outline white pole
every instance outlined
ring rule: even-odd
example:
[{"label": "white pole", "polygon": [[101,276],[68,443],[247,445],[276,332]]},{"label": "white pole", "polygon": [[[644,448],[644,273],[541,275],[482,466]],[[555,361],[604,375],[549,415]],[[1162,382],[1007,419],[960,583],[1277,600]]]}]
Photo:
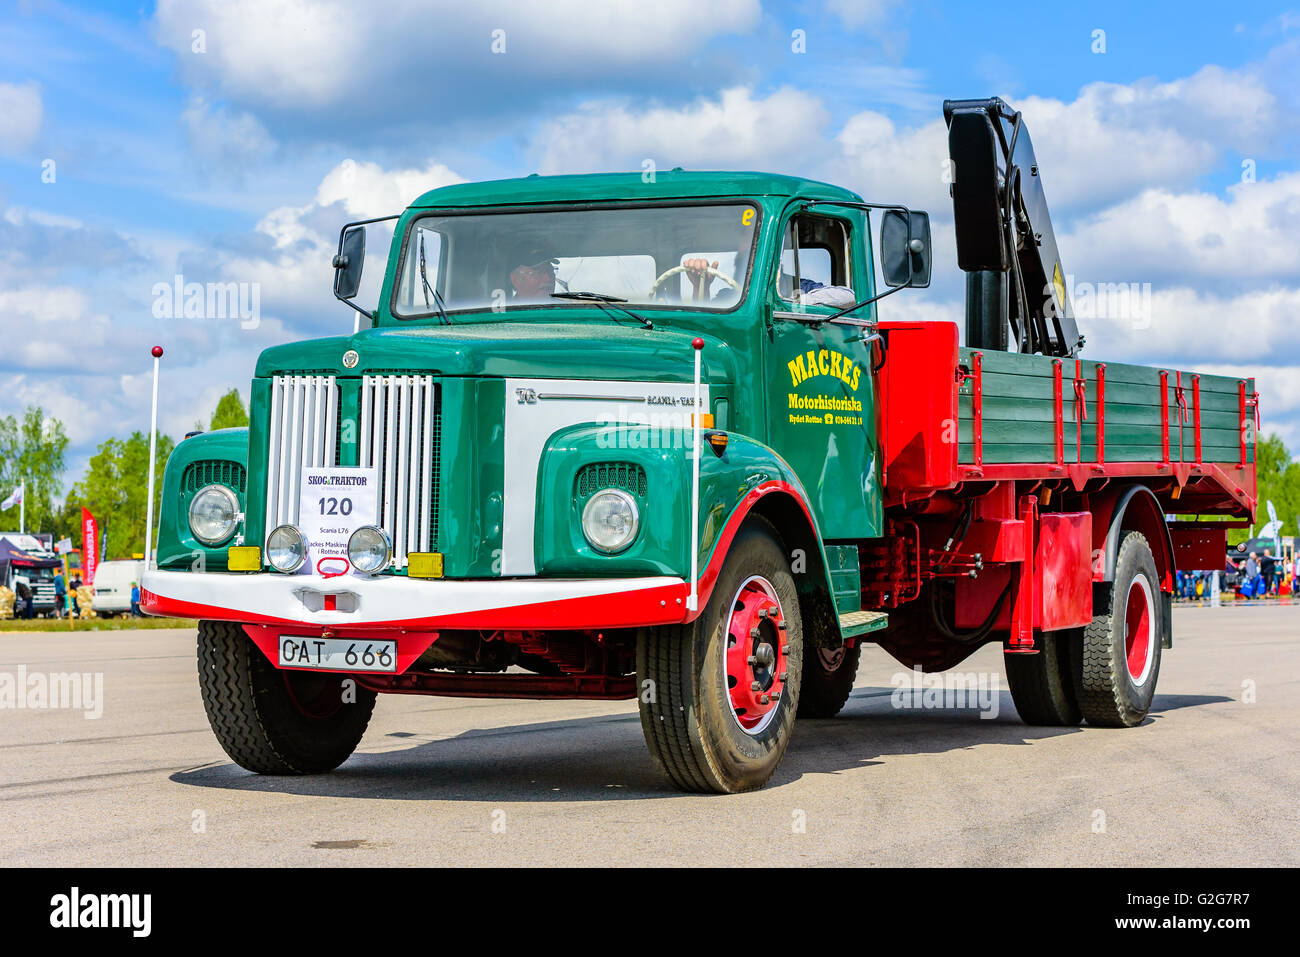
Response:
[{"label": "white pole", "polygon": [[163,353],[162,346],[154,346],[151,352],[154,358],[154,369],[152,399],[147,505],[145,542],[144,547],[144,566],[147,571],[150,567],[152,530],[152,517],[155,487],[155,474],[158,392],[159,361]]},{"label": "white pole", "polygon": [[25,478],[20,484],[20,534],[25,534]]},{"label": "white pole", "polygon": [[687,610],[696,611],[698,607],[698,588],[699,502],[700,469],[701,385],[701,354],[704,343],[702,338],[696,337],[692,343],[694,354],[694,399],[692,420],[693,444],[690,556],[690,592],[687,602]]}]

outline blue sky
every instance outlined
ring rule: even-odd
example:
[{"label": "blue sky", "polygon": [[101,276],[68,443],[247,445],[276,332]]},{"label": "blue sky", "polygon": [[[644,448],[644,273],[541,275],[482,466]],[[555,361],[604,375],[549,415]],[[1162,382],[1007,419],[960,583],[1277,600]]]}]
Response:
[{"label": "blue sky", "polygon": [[[1294,110],[1300,85],[1300,9],[1272,3],[1004,3],[996,5],[916,0],[550,2],[546,4],[399,2],[374,7],[337,1],[173,0],[156,4],[3,3],[0,23],[0,325],[5,341],[0,415],[37,402],[64,421],[72,438],[70,483],[103,438],[148,425],[148,346],[167,346],[162,427],[176,436],[194,424],[231,385],[245,391],[256,353],[280,341],[349,330],[351,317],[329,294],[329,251],[340,223],[359,215],[391,213],[420,192],[443,183],[518,174],[660,167],[771,169],[835,181],[875,198],[927,207],[935,217],[937,264],[933,289],[891,298],[889,315],[960,319],[962,282],[951,249],[951,211],[943,182],[942,98],[1000,95],[1025,112],[1041,164],[1066,270],[1081,282],[1151,283],[1150,311],[1136,321],[1083,318],[1090,356],[1259,376],[1265,421],[1300,452],[1300,136]],[[154,318],[152,288],[179,273],[187,280],[260,283],[261,321]],[[503,31],[505,52],[492,52],[495,30]]]}]

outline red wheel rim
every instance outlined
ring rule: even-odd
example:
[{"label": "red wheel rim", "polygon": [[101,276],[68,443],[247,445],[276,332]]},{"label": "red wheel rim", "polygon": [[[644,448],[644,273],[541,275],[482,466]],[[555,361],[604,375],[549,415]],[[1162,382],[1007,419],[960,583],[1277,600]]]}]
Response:
[{"label": "red wheel rim", "polygon": [[779,600],[772,584],[760,576],[752,576],[742,584],[731,603],[732,612],[728,624],[723,666],[731,711],[741,729],[752,736],[761,733],[776,715],[786,686],[788,649],[786,623]]},{"label": "red wheel rim", "polygon": [[1149,676],[1154,657],[1153,650],[1155,616],[1153,598],[1150,585],[1145,576],[1139,575],[1131,582],[1126,604],[1124,620],[1124,635],[1126,662],[1129,675],[1135,686],[1142,686]]}]

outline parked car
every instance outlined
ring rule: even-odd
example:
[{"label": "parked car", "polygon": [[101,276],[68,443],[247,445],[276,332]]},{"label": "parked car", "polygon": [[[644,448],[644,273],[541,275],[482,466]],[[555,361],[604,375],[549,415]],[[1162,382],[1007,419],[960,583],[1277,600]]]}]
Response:
[{"label": "parked car", "polygon": [[92,608],[97,615],[106,616],[130,612],[132,584],[139,582],[144,569],[144,562],[140,560],[113,560],[102,563],[96,571],[94,585],[94,596],[92,600]]}]

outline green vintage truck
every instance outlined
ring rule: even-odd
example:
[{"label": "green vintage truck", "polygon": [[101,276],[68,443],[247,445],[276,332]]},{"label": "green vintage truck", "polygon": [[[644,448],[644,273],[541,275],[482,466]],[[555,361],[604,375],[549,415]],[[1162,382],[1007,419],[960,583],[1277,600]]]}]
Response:
[{"label": "green vintage truck", "polygon": [[148,612],[197,618],[200,687],[213,731],[234,762],[260,774],[324,773],[350,757],[381,693],[483,697],[637,699],[650,752],[669,779],[684,790],[731,792],[762,786],[777,768],[797,717],[831,718],[847,703],[864,643],[877,643],[910,669],[947,670],[988,642],[1001,645],[1016,709],[1031,724],[1133,726],[1145,719],[1172,635],[1170,604],[1175,568],[1221,567],[1227,522],[1167,520],[1167,514],[1251,518],[1254,506],[1254,381],[1084,360],[1031,145],[1021,117],[999,100],[947,101],[959,267],[968,274],[965,344],[954,322],[888,321],[879,299],[930,283],[929,217],[815,181],[745,171],[529,177],[433,189],[397,216],[376,307],[355,303],[371,221],[343,227],[334,292],[358,311],[354,333],[266,349],[253,372],[250,427],[188,437],[170,458],[162,485],[160,528],[141,591]]}]

